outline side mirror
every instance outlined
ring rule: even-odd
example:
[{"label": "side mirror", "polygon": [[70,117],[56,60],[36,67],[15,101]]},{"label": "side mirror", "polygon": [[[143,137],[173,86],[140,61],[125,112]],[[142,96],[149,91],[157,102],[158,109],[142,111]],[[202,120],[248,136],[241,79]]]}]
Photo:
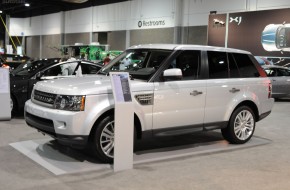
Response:
[{"label": "side mirror", "polygon": [[177,68],[171,68],[173,69],[168,69],[163,72],[163,77],[165,81],[169,81],[180,80],[182,79],[182,73],[181,69]]},{"label": "side mirror", "polygon": [[31,79],[33,79],[40,80],[42,75],[42,73],[40,72],[36,73]]}]

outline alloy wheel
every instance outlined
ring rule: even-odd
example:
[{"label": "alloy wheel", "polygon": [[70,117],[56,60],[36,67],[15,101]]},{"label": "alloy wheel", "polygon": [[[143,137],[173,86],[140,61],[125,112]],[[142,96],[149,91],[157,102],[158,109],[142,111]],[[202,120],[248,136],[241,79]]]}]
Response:
[{"label": "alloy wheel", "polygon": [[239,140],[245,140],[249,138],[252,134],[254,129],[255,121],[254,123],[254,118],[252,114],[252,113],[247,110],[242,110],[236,117],[234,123],[234,132],[236,136]]},{"label": "alloy wheel", "polygon": [[111,158],[113,158],[114,154],[114,121],[112,121],[108,123],[107,124],[102,131],[100,137],[100,142],[101,148],[104,154]]}]

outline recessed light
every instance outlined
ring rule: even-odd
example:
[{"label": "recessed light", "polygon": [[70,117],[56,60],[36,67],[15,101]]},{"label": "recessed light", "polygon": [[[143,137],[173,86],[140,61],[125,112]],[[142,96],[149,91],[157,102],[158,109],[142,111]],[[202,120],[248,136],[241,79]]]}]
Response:
[{"label": "recessed light", "polygon": [[31,5],[29,3],[25,3],[25,6],[28,7]]}]

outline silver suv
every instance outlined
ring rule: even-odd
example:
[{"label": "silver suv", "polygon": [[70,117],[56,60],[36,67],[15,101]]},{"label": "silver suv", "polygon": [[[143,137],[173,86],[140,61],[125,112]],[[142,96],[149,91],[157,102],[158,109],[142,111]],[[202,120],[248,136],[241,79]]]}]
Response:
[{"label": "silver suv", "polygon": [[83,148],[89,146],[98,159],[104,162],[112,162],[114,154],[114,102],[109,75],[109,72],[124,71],[129,73],[131,77],[131,88],[133,97],[135,134],[136,138],[143,138],[148,135],[177,135],[201,131],[220,129],[225,139],[232,143],[239,144],[247,142],[253,135],[256,122],[270,114],[274,102],[271,96],[271,84],[265,73],[252,55],[248,52],[240,50],[207,46],[160,44],[132,46],[100,70],[99,74],[69,79],[62,79],[39,82],[35,85],[31,98],[25,105],[25,119],[28,125],[57,139],[59,143],[74,147]]}]

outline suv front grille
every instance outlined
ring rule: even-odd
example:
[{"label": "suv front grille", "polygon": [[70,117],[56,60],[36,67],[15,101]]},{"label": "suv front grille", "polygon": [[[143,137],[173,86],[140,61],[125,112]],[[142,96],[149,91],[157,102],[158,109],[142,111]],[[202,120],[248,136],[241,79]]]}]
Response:
[{"label": "suv front grille", "polygon": [[43,92],[36,90],[35,89],[34,94],[33,96],[35,100],[45,103],[53,105],[57,95],[55,94],[54,94]]}]

